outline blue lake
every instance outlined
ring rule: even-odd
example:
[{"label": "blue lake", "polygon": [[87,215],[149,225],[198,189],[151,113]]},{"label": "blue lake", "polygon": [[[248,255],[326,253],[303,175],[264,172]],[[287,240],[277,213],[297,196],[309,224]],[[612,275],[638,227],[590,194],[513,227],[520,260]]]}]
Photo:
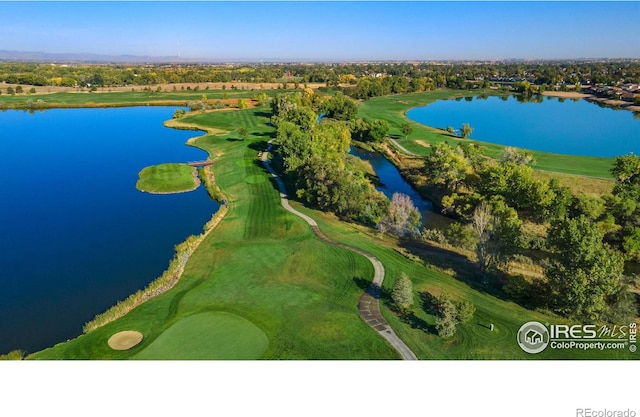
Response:
[{"label": "blue lake", "polygon": [[135,107],[137,108],[52,110],[32,114],[20,111],[0,111],[0,354],[18,348],[33,352],[81,334],[83,324],[130,294],[144,287],[163,272],[173,255],[174,246],[190,235],[200,233],[204,224],[220,206],[209,198],[203,186],[190,193],[167,195],[151,195],[135,190],[138,172],[146,166],[167,162],[183,162],[206,159],[206,152],[185,145],[186,140],[198,133],[164,128],[163,121],[171,118],[174,108],[162,107]]},{"label": "blue lake", "polygon": [[469,123],[473,130],[471,135],[472,139],[540,151],[563,154],[590,156],[611,157],[633,153],[640,154],[640,122],[631,111],[604,108],[584,100],[562,100],[547,97],[541,103],[531,102],[520,102],[513,97],[506,99],[492,96],[487,98],[474,98],[470,100],[441,100],[427,106],[412,109],[407,112],[408,118],[416,122],[430,126],[444,128],[451,126],[458,130],[464,123]]}]

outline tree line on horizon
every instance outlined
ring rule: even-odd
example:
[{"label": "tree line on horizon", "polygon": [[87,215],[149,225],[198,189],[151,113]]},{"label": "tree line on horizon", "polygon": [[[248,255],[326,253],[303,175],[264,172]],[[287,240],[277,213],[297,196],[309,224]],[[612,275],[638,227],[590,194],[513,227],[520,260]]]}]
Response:
[{"label": "tree line on horizon", "polygon": [[398,62],[394,63],[270,64],[217,65],[209,64],[144,64],[134,65],[112,64],[54,64],[19,62],[0,62],[0,82],[38,86],[85,87],[89,85],[100,87],[133,86],[145,86],[158,84],[220,82],[281,83],[285,86],[302,87],[304,83],[324,83],[327,87],[352,86],[358,89],[347,89],[345,93],[357,98],[364,98],[391,93],[423,91],[442,87],[460,89],[485,88],[491,85],[511,84],[524,81],[551,89],[561,85],[614,85],[620,83],[640,83],[640,61],[603,61],[462,63],[414,63]]}]

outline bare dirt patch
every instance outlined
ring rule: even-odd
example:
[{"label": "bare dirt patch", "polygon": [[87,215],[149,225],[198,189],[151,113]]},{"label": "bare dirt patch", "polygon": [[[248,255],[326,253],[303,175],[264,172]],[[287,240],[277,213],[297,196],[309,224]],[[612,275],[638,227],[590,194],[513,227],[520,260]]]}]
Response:
[{"label": "bare dirt patch", "polygon": [[580,93],[573,91],[564,92],[560,91],[544,91],[543,95],[552,97],[567,98],[580,98],[591,97],[591,95],[582,93]]},{"label": "bare dirt patch", "polygon": [[416,143],[424,147],[428,148],[432,147],[430,146],[432,145],[422,140],[415,140]]},{"label": "bare dirt patch", "polygon": [[115,350],[127,350],[139,344],[143,340],[143,336],[141,332],[129,330],[127,331],[122,331],[113,335],[109,338],[108,343],[111,348]]}]

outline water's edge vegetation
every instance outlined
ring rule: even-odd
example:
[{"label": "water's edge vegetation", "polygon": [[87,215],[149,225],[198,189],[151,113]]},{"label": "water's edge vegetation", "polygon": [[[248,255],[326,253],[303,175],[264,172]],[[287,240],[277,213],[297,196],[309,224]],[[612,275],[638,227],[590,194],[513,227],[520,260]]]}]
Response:
[{"label": "water's edge vegetation", "polygon": [[[83,333],[87,333],[115,320],[125,315],[133,309],[149,299],[165,292],[173,287],[179,280],[190,257],[204,239],[216,226],[228,211],[227,205],[223,204],[207,223],[203,227],[203,233],[189,236],[186,240],[175,247],[175,254],[168,267],[161,276],[154,280],[147,286],[121,301],[103,313],[99,314],[92,320],[83,326]],[[203,177],[207,178],[205,184],[210,195],[223,196],[215,181],[211,167],[203,167]]]}]

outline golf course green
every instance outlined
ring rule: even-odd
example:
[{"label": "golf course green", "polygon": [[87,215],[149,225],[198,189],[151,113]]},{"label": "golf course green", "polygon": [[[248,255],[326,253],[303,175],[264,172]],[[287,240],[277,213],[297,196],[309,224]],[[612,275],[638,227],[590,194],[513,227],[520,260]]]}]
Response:
[{"label": "golf course green", "polygon": [[196,169],[186,164],[172,163],[165,163],[144,168],[139,174],[139,178],[136,184],[137,189],[144,192],[155,193],[175,193],[191,191],[199,186],[199,182]]},{"label": "golf course green", "polygon": [[251,322],[234,314],[223,312],[206,312],[192,315],[181,320],[171,326],[149,345],[133,357],[133,359],[169,359],[174,360],[197,359],[223,359],[227,360],[250,359],[259,359],[268,346],[268,339],[265,333]]}]

